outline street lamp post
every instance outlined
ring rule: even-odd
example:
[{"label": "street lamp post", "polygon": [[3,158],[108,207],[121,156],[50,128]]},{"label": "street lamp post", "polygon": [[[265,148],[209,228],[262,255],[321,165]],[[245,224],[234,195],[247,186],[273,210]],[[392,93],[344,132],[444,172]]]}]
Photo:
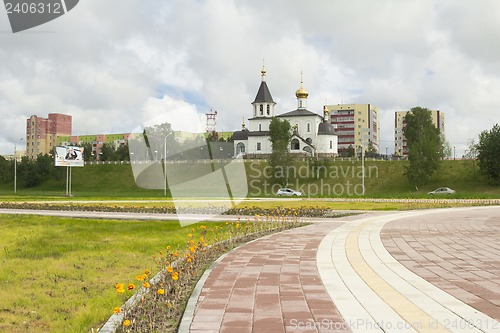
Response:
[{"label": "street lamp post", "polygon": [[[17,144],[15,144],[14,149],[14,193],[17,193]],[[23,139],[22,137],[20,141],[24,140]]]},{"label": "street lamp post", "polygon": [[164,139],[164,196],[168,195],[167,194],[167,179],[166,166],[167,148],[167,138],[173,133],[171,132],[167,134]]},{"label": "street lamp post", "polygon": [[386,160],[388,160],[388,146],[384,147],[386,148]]}]

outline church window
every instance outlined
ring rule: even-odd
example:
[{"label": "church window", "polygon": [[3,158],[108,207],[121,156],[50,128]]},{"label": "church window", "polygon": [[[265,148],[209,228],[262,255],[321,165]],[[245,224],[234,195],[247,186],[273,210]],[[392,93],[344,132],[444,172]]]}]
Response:
[{"label": "church window", "polygon": [[298,150],[300,149],[300,145],[298,139],[295,138],[291,140],[291,150]]},{"label": "church window", "polygon": [[261,103],[260,108],[260,115],[263,115],[263,106]]},{"label": "church window", "polygon": [[257,151],[260,151],[261,149],[261,142],[257,142]]},{"label": "church window", "polygon": [[330,141],[330,149],[333,149],[333,143],[334,142]]},{"label": "church window", "polygon": [[267,115],[270,115],[270,105],[267,105]]},{"label": "church window", "polygon": [[309,133],[311,131],[310,127],[310,123],[307,123],[307,132]]},{"label": "church window", "polygon": [[263,125],[259,124],[259,131],[262,131],[262,126]]},{"label": "church window", "polygon": [[307,138],[306,141],[308,144],[312,144],[312,139],[311,138]]}]

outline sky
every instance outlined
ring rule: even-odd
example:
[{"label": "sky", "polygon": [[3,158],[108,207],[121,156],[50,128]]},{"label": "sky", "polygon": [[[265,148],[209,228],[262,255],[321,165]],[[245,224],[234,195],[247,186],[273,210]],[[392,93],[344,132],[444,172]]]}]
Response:
[{"label": "sky", "polygon": [[500,0],[240,0],[82,0],[68,13],[46,24],[18,33],[12,33],[5,9],[0,8],[0,155],[12,154],[15,146],[23,148],[26,119],[34,114],[45,118],[50,113],[70,114],[73,118],[73,135],[131,132],[167,112],[182,113],[197,121],[212,109],[218,112],[217,131],[239,131],[243,119],[251,118],[253,101],[260,85],[263,62],[267,72],[266,81],[275,101],[277,115],[297,108],[295,92],[300,86],[301,76],[309,93],[308,109],[322,115],[323,104],[368,103],[377,106],[380,112],[381,152],[394,152],[394,112],[418,106],[445,112],[445,134],[457,157],[461,156],[469,141],[499,122],[500,96]]}]

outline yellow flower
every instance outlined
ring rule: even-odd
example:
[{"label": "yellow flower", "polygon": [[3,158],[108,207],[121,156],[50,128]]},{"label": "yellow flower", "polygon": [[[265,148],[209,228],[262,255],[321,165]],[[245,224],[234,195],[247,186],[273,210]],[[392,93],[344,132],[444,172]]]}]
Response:
[{"label": "yellow flower", "polygon": [[202,225],[201,224],[200,229],[205,230],[206,228],[206,226]]},{"label": "yellow flower", "polygon": [[113,312],[115,313],[113,314],[117,314],[121,312],[121,311],[120,307],[115,307]]},{"label": "yellow flower", "polygon": [[201,243],[205,243],[205,241],[203,237],[199,237],[201,238],[199,239]]},{"label": "yellow flower", "polygon": [[167,246],[167,247],[168,252],[171,248],[171,246]]},{"label": "yellow flower", "polygon": [[178,256],[178,252],[175,252],[174,251],[173,256],[177,257]]},{"label": "yellow flower", "polygon": [[172,266],[168,266],[167,268],[167,272],[170,273],[174,272],[173,271],[173,267]]},{"label": "yellow flower", "polygon": [[191,233],[187,235],[189,238],[192,238],[193,236]]},{"label": "yellow flower", "polygon": [[164,289],[158,289],[157,294],[160,295],[164,295],[165,292]]},{"label": "yellow flower", "polygon": [[178,277],[178,272],[174,272],[172,275],[172,279],[175,281],[177,281],[179,276]]},{"label": "yellow flower", "polygon": [[135,278],[139,281],[143,281],[145,279],[144,275],[139,275]]},{"label": "yellow flower", "polygon": [[189,244],[192,245],[194,244],[194,240],[190,239],[192,240],[189,240]]},{"label": "yellow flower", "polygon": [[130,320],[126,319],[128,320],[124,320],[123,325],[123,326],[127,327],[131,325],[131,324]]},{"label": "yellow flower", "polygon": [[188,257],[187,260],[188,263],[191,263],[192,262],[192,258],[190,257]]},{"label": "yellow flower", "polygon": [[150,287],[150,283],[149,282],[145,282],[144,284],[143,282],[143,286],[146,288],[149,288]]},{"label": "yellow flower", "polygon": [[115,287],[117,292],[120,293],[124,293],[125,289],[124,291],[124,284],[122,283],[117,283]]},{"label": "yellow flower", "polygon": [[135,289],[135,285],[133,284],[128,284],[127,288],[128,290],[132,290]]},{"label": "yellow flower", "polygon": [[195,253],[196,251],[196,247],[194,246],[190,246],[192,247],[189,247],[190,252]]},{"label": "yellow flower", "polygon": [[147,275],[151,274],[150,273],[150,271],[146,269],[144,274]]}]

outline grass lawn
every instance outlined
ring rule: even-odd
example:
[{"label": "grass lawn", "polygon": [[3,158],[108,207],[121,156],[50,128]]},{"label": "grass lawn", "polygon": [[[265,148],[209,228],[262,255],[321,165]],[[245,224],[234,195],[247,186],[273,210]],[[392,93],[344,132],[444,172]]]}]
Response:
[{"label": "grass lawn", "polygon": [[185,246],[186,236],[194,225],[182,229],[176,221],[167,222],[76,219],[35,216],[0,215],[0,332],[89,332],[92,327],[96,327],[110,316],[115,306],[120,306],[124,300],[115,290],[114,285],[120,281],[132,281],[147,268],[153,273],[157,270],[151,255],[165,249],[168,244],[173,248]]}]

